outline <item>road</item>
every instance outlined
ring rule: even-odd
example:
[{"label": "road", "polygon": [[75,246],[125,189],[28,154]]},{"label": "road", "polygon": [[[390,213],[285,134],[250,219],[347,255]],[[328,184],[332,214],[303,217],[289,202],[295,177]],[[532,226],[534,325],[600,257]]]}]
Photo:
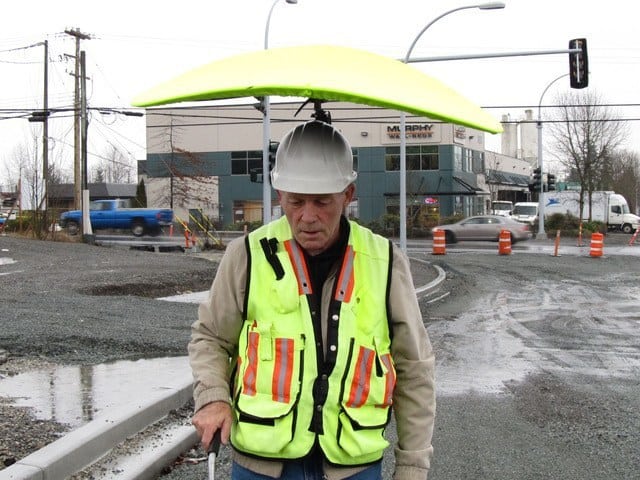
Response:
[{"label": "road", "polygon": [[[512,256],[498,256],[496,244],[462,244],[447,249],[447,255],[431,256],[428,242],[421,248],[410,243],[410,255],[443,268],[448,276],[438,289],[421,299],[424,320],[436,352],[438,407],[434,444],[435,454],[429,480],[489,479],[637,479],[640,468],[640,414],[636,405],[640,394],[640,257],[640,246],[627,246],[628,236],[621,237],[607,236],[604,257],[591,259],[587,249],[561,249],[561,256],[552,256],[552,243],[527,242],[515,246]],[[170,340],[159,334],[150,336],[144,347],[127,336],[114,312],[85,319],[89,331],[73,330],[73,352],[47,349],[43,338],[64,336],[66,324],[83,318],[82,312],[70,311],[65,318],[47,318],[47,335],[41,333],[38,319],[48,311],[42,305],[44,283],[26,282],[22,285],[41,290],[22,294],[3,318],[24,319],[30,311],[34,319],[23,326],[33,330],[21,335],[15,322],[0,336],[1,346],[27,353],[29,339],[36,339],[37,350],[51,360],[65,362],[90,362],[94,357],[110,359],[123,356],[129,347],[141,354],[155,350],[172,354],[188,334],[188,318],[195,310],[187,306],[156,307],[153,300],[126,296],[112,285],[134,278],[141,284],[157,282],[160,270],[164,284],[173,275],[186,280],[188,268],[207,271],[198,260],[175,254],[139,253],[94,247],[89,251],[63,246],[66,271],[70,272],[98,254],[103,270],[115,275],[108,283],[115,297],[95,297],[85,283],[94,282],[105,288],[104,276],[86,274],[66,286],[55,286],[58,297],[68,290],[69,302],[124,313],[137,316],[142,328],[132,326],[137,336],[155,324],[163,333],[175,332]],[[181,461],[162,479],[200,479],[206,475],[205,455],[197,449],[186,454],[192,461]],[[52,250],[29,248],[30,260],[2,267],[24,270],[21,279],[37,275],[39,265],[51,263]],[[222,448],[217,474],[222,478],[228,476],[229,450]],[[385,478],[391,478],[392,458],[385,457]],[[126,265],[127,276],[114,274],[114,264]],[[152,323],[143,312],[131,313],[141,308],[155,316]],[[52,269],[64,277],[65,267],[55,265]],[[127,298],[128,308],[123,312],[121,298]],[[99,336],[91,329],[100,328]]]},{"label": "road", "polygon": [[640,395],[640,285],[637,274],[640,263],[636,257],[591,258],[586,256],[561,256],[515,254],[508,259],[460,253],[448,256],[440,263],[452,277],[462,277],[467,299],[463,302],[443,302],[430,308],[428,328],[438,356],[439,414],[434,443],[436,451],[431,479],[467,478],[518,479],[550,478],[575,479],[638,478],[640,417],[635,406]]},{"label": "road", "polygon": [[[438,406],[434,443],[435,453],[429,480],[524,480],[543,479],[582,480],[639,479],[640,466],[640,413],[637,407],[640,389],[640,246],[627,247],[628,236],[609,236],[603,258],[590,258],[589,248],[575,248],[565,240],[560,255],[554,256],[554,243],[523,242],[508,256],[498,256],[496,244],[461,244],[448,248],[445,256],[433,256],[416,244],[409,244],[409,255],[435,263],[447,272],[447,280],[421,301],[425,322],[436,352]],[[163,478],[177,480],[203,478],[206,473],[205,463],[183,463]],[[223,477],[228,476],[228,452],[224,448],[218,469]],[[385,458],[385,478],[390,478],[394,462],[389,454]],[[203,458],[200,451],[191,451],[190,457]]]}]

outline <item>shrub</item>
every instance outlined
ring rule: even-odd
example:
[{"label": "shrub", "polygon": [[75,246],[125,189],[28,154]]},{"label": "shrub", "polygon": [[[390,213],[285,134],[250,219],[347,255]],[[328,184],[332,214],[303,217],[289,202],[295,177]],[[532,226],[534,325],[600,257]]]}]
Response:
[{"label": "shrub", "polygon": [[[576,237],[579,235],[580,221],[576,216],[569,214],[556,213],[545,218],[545,229],[550,236],[558,230],[560,230],[563,237]],[[583,231],[583,235],[596,232],[605,233],[607,229],[606,225],[598,221],[592,221],[590,222],[582,222]],[[538,222],[536,221],[533,227],[534,231],[538,231]]]},{"label": "shrub", "polygon": [[446,217],[441,217],[440,220],[439,224],[441,225],[445,225],[455,223],[465,218],[466,217],[462,214],[454,214],[454,215]]},{"label": "shrub", "polygon": [[262,221],[255,221],[251,222],[246,221],[242,222],[237,222],[226,226],[224,230],[231,231],[244,231],[245,226],[249,232],[254,230],[263,225]]}]

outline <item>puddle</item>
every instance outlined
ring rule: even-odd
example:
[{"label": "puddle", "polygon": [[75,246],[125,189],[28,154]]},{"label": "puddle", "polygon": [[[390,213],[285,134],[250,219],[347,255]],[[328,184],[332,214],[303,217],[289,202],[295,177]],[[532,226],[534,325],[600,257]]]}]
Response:
[{"label": "puddle", "polygon": [[168,301],[173,302],[198,303],[198,304],[204,301],[208,298],[209,291],[194,292],[187,294],[183,294],[165,297],[158,298],[158,300]]},{"label": "puddle", "polygon": [[0,379],[0,397],[12,398],[14,405],[32,408],[37,419],[50,420],[76,427],[91,421],[105,409],[121,407],[131,403],[132,399],[139,401],[152,396],[157,392],[192,377],[187,357],[167,357],[154,359],[143,359],[135,361],[120,361],[90,366],[55,366]]},{"label": "puddle", "polygon": [[0,257],[0,265],[8,265],[17,263],[14,259],[6,257]]}]

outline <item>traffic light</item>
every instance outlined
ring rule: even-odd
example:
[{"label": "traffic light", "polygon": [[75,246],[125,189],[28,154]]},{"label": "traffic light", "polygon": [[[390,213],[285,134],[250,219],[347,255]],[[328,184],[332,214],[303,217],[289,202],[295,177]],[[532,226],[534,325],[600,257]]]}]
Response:
[{"label": "traffic light", "polygon": [[255,183],[263,183],[263,175],[262,173],[263,169],[261,168],[254,168],[249,170],[250,178],[250,182]]},{"label": "traffic light", "polygon": [[538,167],[533,170],[533,180],[529,189],[533,192],[540,192],[541,184],[542,180],[541,171],[542,170]]},{"label": "traffic light", "polygon": [[[269,164],[269,172],[274,168],[275,162],[276,152],[279,145],[279,142],[270,141],[269,146],[268,160]],[[249,170],[250,178],[251,183],[264,183],[264,175],[263,168],[261,167],[259,168],[253,168]]]},{"label": "traffic light", "polygon": [[556,176],[553,174],[549,173],[547,176],[547,191],[555,191],[556,189]]},{"label": "traffic light", "polygon": [[569,41],[569,49],[580,49],[580,52],[573,53],[569,53],[569,62],[570,70],[569,74],[570,78],[570,87],[576,89],[581,89],[588,86],[588,67],[587,44],[586,39],[582,38],[583,39],[573,39]]},{"label": "traffic light", "polygon": [[269,146],[269,171],[271,171],[275,165],[275,162],[276,154],[279,144],[279,142],[270,141]]}]

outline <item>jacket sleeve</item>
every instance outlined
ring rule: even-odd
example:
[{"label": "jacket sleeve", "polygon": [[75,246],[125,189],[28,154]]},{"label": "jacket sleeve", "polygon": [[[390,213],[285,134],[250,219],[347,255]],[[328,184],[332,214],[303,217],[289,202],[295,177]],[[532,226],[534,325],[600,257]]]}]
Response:
[{"label": "jacket sleeve", "polygon": [[207,299],[198,306],[198,318],[191,326],[191,337],[188,347],[189,360],[194,380],[194,391],[195,411],[214,401],[230,401],[230,392],[229,383],[231,371],[235,363],[239,332],[242,326],[242,312],[246,281],[247,255],[243,238],[238,238],[229,243],[220,263]]},{"label": "jacket sleeve", "polygon": [[425,480],[428,474],[433,448],[431,443],[434,425],[435,413],[434,355],[418,304],[408,259],[400,249],[394,246],[392,274],[389,302],[393,336],[391,349],[396,368],[397,378],[393,401],[393,409],[397,426],[398,442],[395,448],[395,465],[394,480]]}]

